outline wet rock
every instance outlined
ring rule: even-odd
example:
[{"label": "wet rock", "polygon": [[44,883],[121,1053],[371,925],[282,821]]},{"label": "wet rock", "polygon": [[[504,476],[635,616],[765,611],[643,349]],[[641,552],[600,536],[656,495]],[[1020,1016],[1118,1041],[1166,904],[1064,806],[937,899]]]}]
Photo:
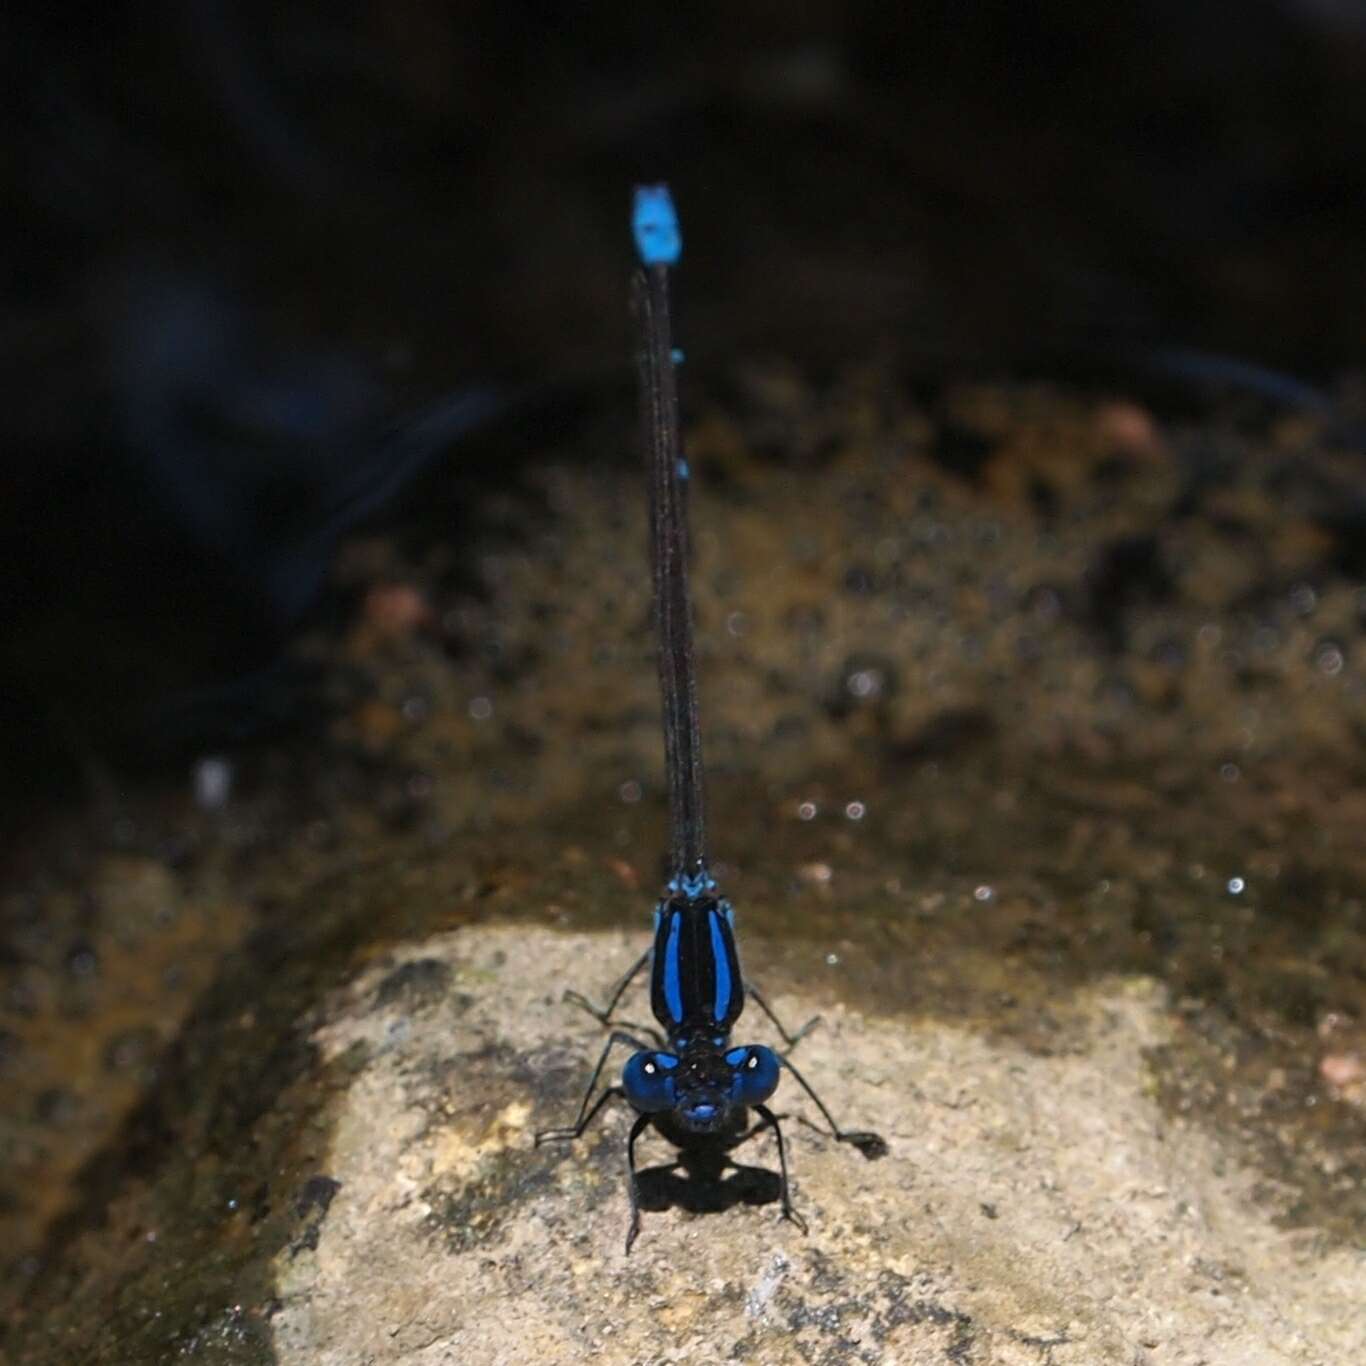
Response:
[{"label": "wet rock", "polygon": [[[793,1120],[786,1130],[806,1239],[778,1218],[775,1149],[759,1139],[709,1186],[646,1141],[642,1239],[625,1259],[624,1114],[611,1114],[572,1148],[532,1150],[531,1132],[572,1117],[602,1041],[594,1022],[559,1002],[566,983],[597,993],[639,950],[664,816],[640,490],[592,451],[528,473],[556,517],[479,558],[479,592],[381,540],[342,577],[361,615],[353,630],[307,643],[333,710],[300,769],[275,752],[253,780],[246,764],[220,810],[148,796],[109,824],[116,855],[74,835],[0,906],[0,1069],[12,1094],[0,1121],[0,1356],[22,1363],[460,1361],[721,1359],[904,1362],[1356,1361],[1366,1154],[1358,1070],[1366,945],[1361,587],[1334,564],[1317,519],[1337,502],[1296,471],[1334,468],[1230,434],[1210,446],[1225,472],[1207,479],[1200,433],[1129,441],[1083,404],[1050,393],[965,391],[949,406],[990,445],[972,480],[932,459],[933,421],[908,406],[871,445],[857,385],[800,407],[823,424],[802,479],[778,478],[754,457],[767,419],[713,419],[697,432],[696,578],[712,832],[742,918],[745,964],[792,1022],[821,1010],[829,1025],[801,1044],[800,1064],[841,1117],[885,1131],[891,1156],[870,1165]],[[1146,546],[1103,596],[1124,619],[1111,625],[1093,593],[1098,546]],[[374,584],[412,584],[416,600],[368,597]],[[786,1085],[778,1108],[805,1111]]]},{"label": "wet rock", "polygon": [[451,970],[447,964],[435,959],[422,959],[405,963],[383,978],[376,990],[376,1003],[378,1007],[391,1007],[397,1004],[405,1004],[411,1009],[439,999],[446,993],[451,977]]},{"label": "wet rock", "polygon": [[327,1213],[340,1186],[339,1182],[325,1175],[318,1175],[306,1181],[296,1203],[296,1214],[303,1224],[303,1230],[297,1241],[291,1244],[289,1255],[295,1258],[302,1250],[315,1251]]},{"label": "wet rock", "polygon": [[[1081,1026],[1074,1050],[1050,1058],[955,1028],[857,1014],[789,994],[774,1004],[793,1020],[824,1008],[827,1022],[800,1045],[803,1070],[841,1121],[879,1128],[891,1147],[886,1160],[869,1164],[796,1118],[816,1115],[789,1079],[779,1092],[797,1206],[810,1223],[809,1237],[779,1218],[772,1140],[737,1150],[736,1161],[770,1175],[744,1187],[755,1203],[717,1193],[652,1201],[634,1252],[622,1253],[627,1216],[624,1158],[626,1115],[612,1108],[579,1143],[532,1148],[532,1132],[571,1117],[601,1045],[602,1030],[559,998],[563,983],[628,966],[637,943],[623,936],[484,928],[443,935],[409,949],[413,962],[444,963],[474,999],[465,1011],[374,1009],[385,968],[366,971],[335,997],[314,1037],[321,1059],[366,1058],[336,1105],[326,1159],[330,1201],[313,1243],[281,1251],[272,1266],[280,1306],[270,1323],[278,1361],[314,1364],[595,1360],[1070,1363],[1201,1362],[1346,1362],[1366,1353],[1366,1322],[1350,1308],[1366,1299],[1366,1267],[1352,1250],[1321,1248],[1279,1228],[1255,1181],[1209,1134],[1166,1118],[1153,1098],[1145,1054],[1172,1030],[1161,989],[1141,978],[1103,980],[1071,1003]],[[640,1148],[645,1181],[673,1150],[648,1135]]]}]

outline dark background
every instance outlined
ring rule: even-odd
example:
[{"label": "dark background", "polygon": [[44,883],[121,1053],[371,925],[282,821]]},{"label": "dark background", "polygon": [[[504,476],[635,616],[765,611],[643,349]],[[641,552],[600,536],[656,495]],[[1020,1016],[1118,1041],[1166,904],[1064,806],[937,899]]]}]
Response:
[{"label": "dark background", "polygon": [[703,378],[737,356],[782,355],[818,374],[851,358],[888,355],[919,383],[983,375],[1123,386],[1177,406],[1220,386],[1271,404],[1351,407],[1366,327],[1366,10],[1345,0],[1151,0],[1119,8],[1091,3],[737,4],[710,7],[523,3],[188,3],[31,10],[5,20],[4,295],[0,548],[5,626],[0,656],[0,795],[10,822],[85,792],[99,777],[180,765],[195,752],[298,731],[313,710],[286,642],[328,610],[327,565],[340,534],[371,519],[411,512],[414,486],[463,479],[431,531],[469,549],[463,502],[597,408],[629,402],[625,209],[633,181],[668,178],[686,219],[685,298],[690,358]]}]

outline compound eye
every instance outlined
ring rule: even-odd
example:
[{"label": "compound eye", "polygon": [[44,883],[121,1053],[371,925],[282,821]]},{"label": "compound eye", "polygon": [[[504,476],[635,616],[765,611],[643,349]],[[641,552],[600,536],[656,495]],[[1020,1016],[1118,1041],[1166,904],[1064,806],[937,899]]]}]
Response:
[{"label": "compound eye", "polygon": [[676,1097],[674,1073],[678,1066],[679,1059],[672,1054],[656,1052],[639,1052],[630,1058],[623,1069],[622,1080],[623,1090],[629,1103],[640,1113],[657,1113],[674,1108]]},{"label": "compound eye", "polygon": [[729,1051],[724,1058],[732,1069],[732,1095],[739,1104],[754,1105],[766,1101],[776,1090],[779,1077],[779,1062],[776,1054],[766,1046],[756,1045]]}]

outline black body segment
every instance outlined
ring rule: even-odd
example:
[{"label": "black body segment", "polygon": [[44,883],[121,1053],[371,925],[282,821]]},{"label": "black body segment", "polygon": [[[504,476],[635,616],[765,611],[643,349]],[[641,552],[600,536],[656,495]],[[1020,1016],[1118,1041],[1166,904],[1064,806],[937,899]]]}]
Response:
[{"label": "black body segment", "polygon": [[673,1041],[697,1035],[707,1038],[728,1034],[743,1009],[745,991],[734,937],[732,908],[725,899],[708,895],[690,898],[678,893],[662,901],[657,908],[651,987],[652,1012]]},{"label": "black body segment", "polygon": [[643,441],[646,454],[654,612],[671,819],[671,866],[674,873],[688,879],[706,874],[704,784],[689,587],[686,486],[680,437],[667,265],[660,263],[645,266],[634,276],[633,301],[640,334],[637,356]]}]

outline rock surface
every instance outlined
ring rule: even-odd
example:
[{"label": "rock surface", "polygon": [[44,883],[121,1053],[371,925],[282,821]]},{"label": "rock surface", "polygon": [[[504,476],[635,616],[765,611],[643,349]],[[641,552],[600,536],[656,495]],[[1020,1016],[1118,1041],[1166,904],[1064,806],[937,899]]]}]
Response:
[{"label": "rock surface", "polygon": [[[651,1175],[642,1238],[625,1259],[624,1114],[611,1114],[573,1147],[533,1150],[531,1133],[572,1117],[602,1042],[593,1020],[559,1001],[566,984],[597,994],[643,945],[664,820],[639,487],[594,444],[529,466],[513,509],[485,508],[474,595],[446,546],[459,495],[432,509],[431,540],[355,542],[337,568],[356,609],[345,630],[299,643],[325,680],[325,732],[296,755],[271,751],[210,811],[185,792],[136,794],[30,852],[31,875],[0,902],[0,1356],[5,1366],[530,1360],[1166,1363],[1361,1361],[1365,1200],[1366,797],[1357,756],[1366,713],[1366,589],[1344,504],[1360,479],[1356,461],[1291,423],[1255,438],[1230,427],[1165,428],[1133,405],[1081,403],[1049,391],[950,390],[925,408],[885,377],[853,375],[820,393],[773,373],[749,375],[738,415],[714,412],[695,427],[697,595],[715,868],[739,909],[745,965],[790,1023],[824,1012],[799,1062],[841,1119],[885,1132],[891,1156],[870,1164],[794,1120],[786,1127],[805,1237],[777,1217],[775,1148],[760,1138],[719,1188]],[[806,1110],[789,1083],[778,1109]]]},{"label": "rock surface", "polygon": [[[558,1000],[564,982],[610,977],[631,962],[639,939],[490,927],[444,934],[364,971],[330,1003],[315,1038],[325,1060],[353,1059],[353,1080],[339,1103],[325,1169],[337,1187],[314,1239],[279,1254],[273,1341],[280,1362],[304,1364],[743,1361],[1073,1363],[1345,1363],[1366,1358],[1366,1259],[1277,1228],[1257,1181],[1205,1133],[1162,1115],[1144,1058],[1171,1030],[1160,987],[1145,978],[1102,980],[1073,1004],[1081,1024],[1066,1052],[1047,1057],[958,1029],[830,1009],[829,1002],[783,994],[774,1005],[792,1021],[824,1008],[826,1023],[800,1044],[803,1069],[842,1122],[879,1128],[891,1144],[887,1159],[870,1164],[800,1122],[786,1124],[797,1204],[811,1225],[809,1237],[777,1218],[773,1180],[746,1187],[763,1204],[689,1212],[678,1205],[729,1204],[725,1189],[695,1193],[657,1183],[671,1209],[646,1209],[641,1239],[625,1257],[624,1115],[612,1111],[576,1146],[532,1148],[532,1132],[571,1116],[603,1038],[593,1020]],[[777,1171],[771,1140],[757,1140],[738,1160]],[[661,1141],[647,1138],[640,1153],[646,1170],[669,1160]],[[810,1112],[790,1080],[779,1093],[779,1111]],[[416,1004],[403,986],[446,982]]]}]

